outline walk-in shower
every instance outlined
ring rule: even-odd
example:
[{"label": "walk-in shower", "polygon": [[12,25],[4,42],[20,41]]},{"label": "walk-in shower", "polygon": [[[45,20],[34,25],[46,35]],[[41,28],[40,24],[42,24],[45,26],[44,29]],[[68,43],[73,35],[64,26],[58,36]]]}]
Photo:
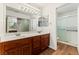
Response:
[{"label": "walk-in shower", "polygon": [[64,4],[64,5],[57,8],[57,14],[56,18],[57,28],[57,40],[60,42],[62,42],[73,45],[73,46],[77,46],[77,18],[78,20],[77,13],[77,9],[79,4],[71,3],[73,4]]}]

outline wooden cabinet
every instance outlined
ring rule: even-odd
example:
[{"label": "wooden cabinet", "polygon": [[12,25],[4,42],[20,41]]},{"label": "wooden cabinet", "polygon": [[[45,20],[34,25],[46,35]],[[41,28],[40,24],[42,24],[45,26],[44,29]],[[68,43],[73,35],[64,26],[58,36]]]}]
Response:
[{"label": "wooden cabinet", "polygon": [[44,34],[46,35],[41,35],[28,38],[19,39],[11,41],[4,42],[0,43],[0,54],[5,55],[33,55],[31,54],[35,55],[39,54],[41,52],[46,49],[49,45],[49,34]]},{"label": "wooden cabinet", "polygon": [[12,41],[4,42],[3,44],[4,48],[4,52],[2,52],[6,55],[28,55],[32,54],[32,38],[23,38],[25,39],[21,39]]},{"label": "wooden cabinet", "polygon": [[45,34],[47,35],[41,35],[41,51],[42,51],[48,47],[49,45],[49,34]]},{"label": "wooden cabinet", "polygon": [[35,55],[36,55],[40,53],[40,46],[41,48],[40,43],[40,36],[36,36],[32,38],[33,46],[33,47],[32,51],[33,49],[32,53]]},{"label": "wooden cabinet", "polygon": [[41,35],[33,37],[33,42],[32,40],[33,44],[33,50],[32,48],[33,52],[32,50],[33,54],[38,54],[43,51],[47,48],[48,48],[49,44],[49,34],[44,34],[46,35]]},{"label": "wooden cabinet", "polygon": [[25,45],[23,46],[22,46],[17,49],[18,53],[18,55],[31,55],[32,53],[32,47],[28,45],[27,46]]},{"label": "wooden cabinet", "polygon": [[4,54],[3,51],[4,53],[4,48],[3,43],[0,43],[0,55]]},{"label": "wooden cabinet", "polygon": [[24,46],[22,47],[23,55],[31,55],[32,53],[32,47],[28,46]]},{"label": "wooden cabinet", "polygon": [[5,53],[3,54],[8,55],[31,55],[32,53],[32,49],[31,51],[32,48],[28,46],[25,46],[21,47],[15,48],[5,51]]},{"label": "wooden cabinet", "polygon": [[6,55],[19,55],[19,52],[17,48],[13,48],[13,49],[8,50],[3,53]]}]

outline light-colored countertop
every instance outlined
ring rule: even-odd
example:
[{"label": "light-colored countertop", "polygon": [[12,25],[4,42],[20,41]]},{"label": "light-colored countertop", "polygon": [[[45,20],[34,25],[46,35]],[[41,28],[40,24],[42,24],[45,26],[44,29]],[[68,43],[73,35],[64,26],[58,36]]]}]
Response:
[{"label": "light-colored countertop", "polygon": [[[29,32],[21,33],[23,32],[17,33],[8,33],[1,36],[0,41],[0,42],[4,42],[13,40],[17,40],[22,38],[26,38],[36,36],[46,34],[50,33],[48,32],[50,31],[46,31],[44,32],[39,33],[37,32]],[[21,35],[18,35],[19,34]]]}]

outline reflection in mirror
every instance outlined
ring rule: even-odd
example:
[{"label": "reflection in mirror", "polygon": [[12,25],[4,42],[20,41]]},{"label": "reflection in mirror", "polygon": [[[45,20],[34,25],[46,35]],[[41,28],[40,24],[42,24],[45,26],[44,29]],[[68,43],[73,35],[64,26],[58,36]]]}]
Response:
[{"label": "reflection in mirror", "polygon": [[48,17],[40,17],[38,21],[38,26],[40,27],[44,27],[48,26]]},{"label": "reflection in mirror", "polygon": [[17,18],[13,17],[7,17],[7,32],[17,32]]},{"label": "reflection in mirror", "polygon": [[7,30],[6,28],[7,32],[11,33],[12,32],[25,32],[29,31],[29,26],[30,28],[29,24],[30,26],[30,20],[28,19],[22,18],[18,18],[10,16],[7,16],[7,23],[6,21],[7,24],[7,28],[6,26]]},{"label": "reflection in mirror", "polygon": [[18,22],[17,20],[18,30],[20,32],[30,31],[29,30],[29,23],[30,23],[29,19],[27,19],[17,18]]}]

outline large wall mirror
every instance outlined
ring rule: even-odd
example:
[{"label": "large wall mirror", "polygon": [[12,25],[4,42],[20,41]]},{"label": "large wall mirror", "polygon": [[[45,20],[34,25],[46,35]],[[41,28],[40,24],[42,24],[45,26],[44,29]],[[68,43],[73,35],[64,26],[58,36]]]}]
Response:
[{"label": "large wall mirror", "polygon": [[6,23],[7,27],[6,25],[6,31],[7,33],[16,32],[25,32],[29,31],[30,25],[30,20],[28,19],[15,17],[9,16],[8,15],[6,19]]}]

